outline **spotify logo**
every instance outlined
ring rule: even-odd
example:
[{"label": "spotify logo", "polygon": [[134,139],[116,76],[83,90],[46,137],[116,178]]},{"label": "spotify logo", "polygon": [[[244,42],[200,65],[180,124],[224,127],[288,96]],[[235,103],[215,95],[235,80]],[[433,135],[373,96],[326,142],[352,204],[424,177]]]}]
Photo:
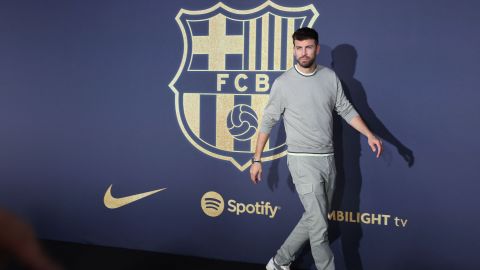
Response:
[{"label": "spotify logo", "polygon": [[[267,202],[264,201],[248,203],[243,203],[233,199],[229,199],[227,202],[228,207],[226,210],[231,213],[237,216],[244,215],[254,215],[267,217],[273,219],[281,208],[280,206],[276,206],[267,201]],[[223,213],[225,206],[224,198],[218,193],[214,191],[209,191],[202,196],[201,201],[201,207],[204,212],[207,216],[214,217],[218,217]]]},{"label": "spotify logo", "polygon": [[216,217],[222,214],[222,213],[224,209],[224,201],[222,197],[219,193],[213,191],[209,191],[202,196],[201,201],[201,207],[205,214],[211,217]]}]

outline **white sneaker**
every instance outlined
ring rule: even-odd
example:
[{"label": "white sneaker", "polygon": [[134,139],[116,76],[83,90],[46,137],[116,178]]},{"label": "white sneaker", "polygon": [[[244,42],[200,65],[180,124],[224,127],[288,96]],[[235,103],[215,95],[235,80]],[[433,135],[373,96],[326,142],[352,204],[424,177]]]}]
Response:
[{"label": "white sneaker", "polygon": [[269,270],[290,270],[290,266],[288,265],[284,266],[280,265],[275,262],[274,258],[271,258],[267,265],[266,264],[266,269]]}]

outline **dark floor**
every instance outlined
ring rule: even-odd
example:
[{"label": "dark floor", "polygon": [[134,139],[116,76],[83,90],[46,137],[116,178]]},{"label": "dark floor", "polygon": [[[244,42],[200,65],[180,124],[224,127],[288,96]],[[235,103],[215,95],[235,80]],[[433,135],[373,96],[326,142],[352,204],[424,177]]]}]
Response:
[{"label": "dark floor", "polygon": [[[145,269],[184,269],[207,270],[256,270],[265,269],[265,265],[221,261],[194,257],[165,254],[153,252],[87,245],[48,240],[42,242],[46,252],[66,270],[79,270],[96,269],[109,270],[107,269],[121,270],[132,269],[130,270]],[[9,270],[18,270],[24,269],[13,264],[6,268]]]}]

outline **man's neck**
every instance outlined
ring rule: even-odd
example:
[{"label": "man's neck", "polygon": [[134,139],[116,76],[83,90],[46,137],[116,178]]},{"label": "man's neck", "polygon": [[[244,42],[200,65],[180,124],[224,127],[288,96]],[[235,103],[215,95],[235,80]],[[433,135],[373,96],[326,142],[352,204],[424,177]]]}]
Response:
[{"label": "man's neck", "polygon": [[295,63],[295,67],[297,70],[298,71],[304,75],[309,76],[314,74],[317,68],[317,66],[316,64],[312,64],[310,67],[306,68],[301,66],[302,65],[296,64]]}]

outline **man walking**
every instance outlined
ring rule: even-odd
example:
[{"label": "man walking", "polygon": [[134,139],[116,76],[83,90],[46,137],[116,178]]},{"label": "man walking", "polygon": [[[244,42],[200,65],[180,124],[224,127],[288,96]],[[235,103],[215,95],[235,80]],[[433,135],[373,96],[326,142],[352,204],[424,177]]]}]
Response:
[{"label": "man walking", "polygon": [[250,176],[253,183],[258,183],[261,179],[262,170],[261,165],[261,154],[269,137],[272,127],[283,117],[287,137],[286,142],[288,149],[287,164],[294,183],[305,211],[296,226],[272,259],[267,263],[266,270],[289,270],[291,262],[295,260],[295,256],[304,244],[309,241],[317,269],[326,270],[335,270],[333,255],[329,246],[328,233],[328,213],[330,209],[334,191],[336,170],[333,152],[333,109],[337,112],[346,122],[368,138],[369,145],[378,158],[382,151],[382,143],[368,128],[345,96],[340,81],[332,70],[316,64],[316,57],[320,51],[317,32],[313,29],[305,27],[297,30],[293,35],[294,53],[297,62],[295,66],[288,70],[275,80],[271,90],[269,100],[264,112],[255,152],[250,170]]}]

